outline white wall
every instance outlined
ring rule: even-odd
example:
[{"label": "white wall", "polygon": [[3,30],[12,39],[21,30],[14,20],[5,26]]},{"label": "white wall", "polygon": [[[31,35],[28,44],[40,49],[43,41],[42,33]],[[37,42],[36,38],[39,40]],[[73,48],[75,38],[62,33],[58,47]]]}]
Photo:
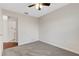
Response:
[{"label": "white wall", "polygon": [[59,47],[72,51],[79,54],[79,4],[71,4],[69,5],[64,7],[57,10],[53,12],[48,14],[49,15],[46,15],[41,18],[40,19],[40,40],[46,42],[50,44],[52,44]]},{"label": "white wall", "polygon": [[3,47],[2,41],[3,39],[3,26],[2,15],[2,10],[0,8],[0,57],[2,55]]},{"label": "white wall", "polygon": [[[39,40],[39,31],[38,33],[39,29],[38,31],[39,28],[38,19],[30,16],[25,15],[27,16],[23,15],[21,15],[21,14],[9,11],[3,9],[2,12],[3,16],[4,15],[10,16],[18,18],[18,29],[17,27],[18,31],[18,39],[19,45],[23,44],[28,43]],[[5,41],[5,40],[4,39],[4,41]]]},{"label": "white wall", "polygon": [[38,19],[30,17],[26,17],[23,16],[19,17],[18,24],[19,24],[18,28],[18,32],[19,38],[18,36],[19,42],[23,44],[23,43],[27,43],[39,40],[39,28]]}]

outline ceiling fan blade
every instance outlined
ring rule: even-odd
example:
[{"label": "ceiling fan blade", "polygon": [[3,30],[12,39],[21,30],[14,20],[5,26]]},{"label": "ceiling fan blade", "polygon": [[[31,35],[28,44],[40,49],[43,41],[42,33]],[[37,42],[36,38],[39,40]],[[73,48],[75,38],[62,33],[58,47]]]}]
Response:
[{"label": "ceiling fan blade", "polygon": [[27,7],[32,7],[36,5],[34,4],[30,5]]},{"label": "ceiling fan blade", "polygon": [[46,6],[50,6],[50,3],[42,3],[42,5]]}]

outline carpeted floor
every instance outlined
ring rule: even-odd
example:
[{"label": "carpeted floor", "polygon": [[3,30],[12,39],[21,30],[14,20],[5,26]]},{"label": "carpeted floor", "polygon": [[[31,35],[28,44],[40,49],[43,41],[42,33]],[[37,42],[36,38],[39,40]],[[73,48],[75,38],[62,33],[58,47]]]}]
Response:
[{"label": "carpeted floor", "polygon": [[7,49],[6,48],[3,52],[3,56],[78,56],[78,54],[73,53],[69,51],[56,47],[52,45],[50,45],[46,43],[39,41],[37,41],[29,44],[25,44],[20,46]]}]

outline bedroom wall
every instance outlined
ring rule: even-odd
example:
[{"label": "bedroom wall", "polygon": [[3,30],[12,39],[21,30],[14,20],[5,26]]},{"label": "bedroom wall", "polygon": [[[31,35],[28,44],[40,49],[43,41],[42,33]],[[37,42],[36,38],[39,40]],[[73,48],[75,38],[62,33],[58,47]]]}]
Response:
[{"label": "bedroom wall", "polygon": [[[18,31],[18,39],[19,45],[23,44],[28,43],[39,40],[39,31],[38,33],[39,29],[39,25],[38,24],[39,20],[36,18],[30,16],[24,15],[17,13],[13,12],[3,9],[2,10],[2,14],[5,15],[15,17],[18,19],[18,29],[17,27]],[[4,41],[5,41],[5,40],[4,39]]]},{"label": "bedroom wall", "polygon": [[79,54],[79,4],[71,4],[66,6],[65,6],[57,10],[55,10],[55,11],[48,14],[40,18],[40,33],[39,31],[40,35],[40,40],[45,42],[59,47],[62,48],[66,49]]},{"label": "bedroom wall", "polygon": [[3,28],[2,17],[2,10],[0,8],[0,57],[2,55],[3,47],[2,41],[3,39]]}]

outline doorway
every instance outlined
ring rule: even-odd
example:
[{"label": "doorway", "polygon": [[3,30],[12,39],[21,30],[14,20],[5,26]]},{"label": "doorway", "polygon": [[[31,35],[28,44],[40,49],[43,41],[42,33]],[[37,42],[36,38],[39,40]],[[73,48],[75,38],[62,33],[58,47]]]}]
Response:
[{"label": "doorway", "polygon": [[4,40],[3,47],[4,49],[13,47],[18,46],[18,33],[17,35],[18,31],[18,19],[15,17],[7,16],[3,16],[3,20],[4,30]]}]

